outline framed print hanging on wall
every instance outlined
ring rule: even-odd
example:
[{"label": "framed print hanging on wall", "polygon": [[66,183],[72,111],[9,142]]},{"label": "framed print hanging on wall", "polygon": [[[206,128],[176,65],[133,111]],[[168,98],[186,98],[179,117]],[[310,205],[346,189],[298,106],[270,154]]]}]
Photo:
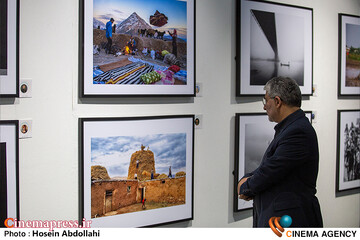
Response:
[{"label": "framed print hanging on wall", "polygon": [[195,96],[195,0],[187,0],[183,1],[173,0],[146,1],[142,0],[115,0],[111,1],[91,0],[80,0],[80,96],[85,97],[91,97],[100,96],[104,97],[125,96]]},{"label": "framed print hanging on wall", "polygon": [[343,14],[339,14],[339,67],[338,72],[339,76],[338,83],[338,96],[360,96],[360,16],[356,16]]},{"label": "framed print hanging on wall", "polygon": [[18,127],[18,121],[0,121],[0,189],[0,227],[4,226],[4,222],[6,218],[20,219],[19,206],[19,160]]},{"label": "framed print hanging on wall", "polygon": [[[246,201],[238,198],[237,189],[237,185],[240,180],[245,174],[250,173],[256,169],[260,164],[264,154],[267,148],[270,144],[274,136],[274,128],[276,123],[269,121],[266,113],[237,113],[235,119],[235,153],[234,196],[234,211],[236,212],[252,208],[253,201]],[[305,116],[312,122],[312,112],[305,111]]]},{"label": "framed print hanging on wall", "polygon": [[360,188],[360,146],[360,110],[338,110],[338,116],[337,159],[337,173],[336,191],[339,192],[357,188]]},{"label": "framed print hanging on wall", "polygon": [[0,227],[5,227],[4,222],[4,220],[8,218],[7,213],[8,212],[7,205],[7,182],[6,163],[6,143],[4,142],[0,142]]},{"label": "framed print hanging on wall", "polygon": [[19,97],[19,29],[19,0],[0,0],[0,97]]},{"label": "framed print hanging on wall", "polygon": [[139,227],[150,226],[179,221],[189,220],[193,219],[193,165],[194,143],[194,115],[185,115],[183,116],[167,116],[120,118],[105,118],[79,119],[80,139],[80,199],[80,222],[84,218],[92,221],[91,227]]},{"label": "framed print hanging on wall", "polygon": [[253,95],[264,95],[263,87],[267,81],[276,76],[284,76],[293,78],[298,84],[303,95],[312,95],[313,59],[313,10],[308,8],[258,0],[242,0],[237,2],[237,8],[236,29],[237,33],[236,70],[237,74],[236,96]]}]

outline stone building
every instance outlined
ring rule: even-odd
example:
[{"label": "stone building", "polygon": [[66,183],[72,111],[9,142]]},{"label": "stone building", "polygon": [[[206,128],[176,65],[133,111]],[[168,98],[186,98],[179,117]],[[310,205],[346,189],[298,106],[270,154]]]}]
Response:
[{"label": "stone building", "polygon": [[151,178],[151,172],[153,171],[154,176],[156,174],[155,165],[154,153],[150,150],[145,150],[145,146],[141,145],[141,150],[137,151],[131,155],[131,156],[127,179],[135,179],[135,174],[137,175],[137,179],[141,181],[147,179]]},{"label": "stone building", "polygon": [[100,180],[92,181],[91,188],[91,216],[92,218],[104,216],[106,214],[127,206],[139,203],[145,198],[147,203],[166,203],[179,205],[181,204],[185,204],[186,188],[186,176],[181,176],[181,177],[162,179],[149,180],[141,182],[137,180]]},{"label": "stone building", "polygon": [[[119,213],[115,212],[120,209],[134,204],[141,203],[144,198],[147,203],[160,203],[178,205],[185,204],[186,188],[186,174],[183,172],[173,178],[169,178],[164,174],[159,174],[155,172],[155,164],[154,153],[142,145],[140,151],[137,151],[131,155],[127,179],[111,179],[108,174],[106,168],[101,166],[91,166],[91,218],[101,217],[105,215],[115,215]],[[151,179],[151,171],[153,171],[153,179]]]}]

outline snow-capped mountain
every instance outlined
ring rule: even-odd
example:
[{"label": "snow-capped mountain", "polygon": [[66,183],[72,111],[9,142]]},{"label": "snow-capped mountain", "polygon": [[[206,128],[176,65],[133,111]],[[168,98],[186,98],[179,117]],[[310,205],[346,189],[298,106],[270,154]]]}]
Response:
[{"label": "snow-capped mountain", "polygon": [[106,25],[102,22],[94,18],[93,19],[93,28],[96,28],[97,29],[99,25],[100,27],[100,29],[105,29]]},{"label": "snow-capped mountain", "polygon": [[152,27],[143,19],[135,12],[134,12],[126,19],[119,24],[118,25],[116,28],[116,33],[127,34],[131,35],[135,35],[138,33],[138,29],[152,29]]}]

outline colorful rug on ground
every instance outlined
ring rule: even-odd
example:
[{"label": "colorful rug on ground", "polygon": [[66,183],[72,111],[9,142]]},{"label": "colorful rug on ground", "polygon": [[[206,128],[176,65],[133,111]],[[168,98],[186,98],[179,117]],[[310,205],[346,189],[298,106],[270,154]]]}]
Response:
[{"label": "colorful rug on ground", "polygon": [[146,64],[139,62],[135,62],[137,63],[132,63],[125,66],[114,69],[103,73],[95,77],[94,78],[94,84],[144,84],[140,78],[141,75],[148,73],[154,70],[154,66],[148,65],[150,64]]}]

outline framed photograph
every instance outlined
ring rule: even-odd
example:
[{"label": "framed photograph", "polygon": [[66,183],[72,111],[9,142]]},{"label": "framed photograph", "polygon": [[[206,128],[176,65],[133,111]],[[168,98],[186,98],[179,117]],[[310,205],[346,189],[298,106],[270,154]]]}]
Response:
[{"label": "framed photograph", "polygon": [[6,143],[1,143],[0,141],[0,227],[5,227],[4,222],[5,219],[7,219],[7,183],[6,164]]},{"label": "framed photograph", "polygon": [[159,0],[155,1],[137,0],[114,0],[110,1],[96,0],[80,0],[80,86],[80,96],[86,97],[100,96],[104,97],[125,96],[195,96],[195,0]]},{"label": "framed photograph", "polygon": [[0,121],[0,189],[0,227],[4,227],[4,220],[8,218],[20,219],[19,208],[19,160],[18,127],[18,121]]},{"label": "framed photograph", "polygon": [[338,121],[337,154],[337,174],[336,191],[339,192],[348,190],[353,189],[360,188],[360,110],[338,110]]},{"label": "framed photograph", "polygon": [[79,119],[80,139],[80,187],[81,191],[80,198],[80,219],[92,220],[92,227],[143,227],[193,219],[193,173],[194,139],[194,115],[187,115],[183,116],[159,116],[155,117]]},{"label": "framed photograph", "polygon": [[0,97],[19,97],[19,35],[19,0],[0,0]]},{"label": "framed photograph", "polygon": [[276,76],[286,76],[295,79],[300,87],[302,95],[312,95],[313,57],[313,10],[309,8],[288,5],[266,1],[252,0],[242,0],[237,2],[237,18],[236,22],[237,38],[237,54],[236,61],[237,74],[236,96],[251,95],[264,95],[263,87],[267,81]]},{"label": "framed photograph", "polygon": [[360,96],[360,16],[356,16],[343,14],[339,14],[339,68],[338,72],[339,76],[338,85],[338,96]]},{"label": "framed photograph", "polygon": [[[237,113],[235,119],[236,124],[235,127],[235,163],[234,198],[234,211],[236,212],[252,208],[253,204],[253,201],[246,201],[238,198],[237,189],[237,184],[244,175],[253,171],[259,166],[266,150],[272,141],[275,133],[274,128],[276,123],[269,121],[266,113]],[[306,115],[311,123],[312,112],[305,112]]]}]

